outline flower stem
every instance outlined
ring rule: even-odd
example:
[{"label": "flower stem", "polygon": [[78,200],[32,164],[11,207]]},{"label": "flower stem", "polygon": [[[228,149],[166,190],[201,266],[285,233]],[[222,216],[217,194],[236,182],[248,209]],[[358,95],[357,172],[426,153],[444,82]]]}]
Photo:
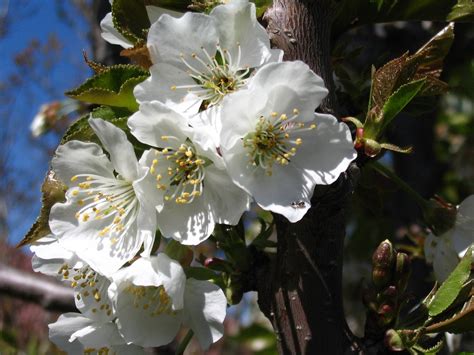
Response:
[{"label": "flower stem", "polygon": [[373,161],[367,164],[369,167],[387,177],[396,184],[400,188],[413,198],[422,209],[425,209],[428,205],[428,201],[425,199],[417,192],[412,188],[404,181],[395,174],[395,173],[385,166],[376,161]]},{"label": "flower stem", "polygon": [[177,348],[175,355],[180,355],[184,354],[184,352],[189,343],[192,338],[194,334],[193,330],[190,329],[184,338],[180,343]]}]

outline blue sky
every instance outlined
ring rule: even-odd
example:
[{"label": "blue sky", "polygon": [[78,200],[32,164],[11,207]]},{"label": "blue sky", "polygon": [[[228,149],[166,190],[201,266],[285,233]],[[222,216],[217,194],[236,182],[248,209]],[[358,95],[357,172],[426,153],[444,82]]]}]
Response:
[{"label": "blue sky", "polygon": [[[17,70],[14,60],[15,55],[26,48],[32,39],[37,39],[43,45],[52,34],[56,35],[62,47],[51,69],[43,71],[35,68],[37,80],[30,80],[18,90],[9,89],[12,100],[8,103],[9,118],[13,125],[8,128],[3,117],[1,121],[0,130],[10,129],[8,136],[11,141],[11,153],[9,169],[15,176],[15,184],[22,189],[28,189],[34,196],[32,204],[26,208],[12,201],[7,205],[8,211],[9,239],[13,243],[18,242],[33,223],[40,208],[40,185],[48,167],[48,162],[44,147],[55,147],[58,137],[53,134],[48,134],[36,141],[30,137],[29,126],[33,117],[43,103],[64,99],[63,92],[77,85],[89,75],[89,71],[83,60],[82,51],[89,48],[87,37],[88,27],[70,1],[38,0],[0,0],[0,21],[6,21],[6,35],[0,38],[0,48],[2,52],[0,59],[0,82],[5,82],[9,76]],[[59,2],[69,16],[62,15],[58,10]],[[44,84],[52,86],[49,93],[40,86]],[[73,24],[66,21],[68,17],[74,18]]]}]

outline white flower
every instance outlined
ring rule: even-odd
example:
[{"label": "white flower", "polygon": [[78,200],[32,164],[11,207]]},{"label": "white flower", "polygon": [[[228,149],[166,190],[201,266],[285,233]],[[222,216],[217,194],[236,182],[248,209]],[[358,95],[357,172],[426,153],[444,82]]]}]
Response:
[{"label": "white flower", "polygon": [[309,208],[314,186],[318,184],[332,184],[356,157],[349,129],[344,123],[339,123],[332,115],[313,113],[327,93],[321,78],[312,72],[306,64],[299,61],[269,64],[261,68],[252,79],[247,90],[242,90],[225,98],[221,106],[219,117],[213,119],[220,128],[220,146],[229,174],[235,183],[249,193],[262,208],[284,215],[291,223],[300,220]]},{"label": "white flower", "polygon": [[153,65],[150,69],[151,77],[135,87],[134,93],[139,103],[159,100],[175,110],[190,116],[198,112],[202,105],[208,107],[219,103],[224,96],[245,86],[254,69],[268,62],[281,61],[283,52],[271,49],[269,38],[265,30],[256,20],[255,5],[247,0],[234,0],[225,5],[220,5],[214,8],[209,15],[197,13],[187,13],[178,19],[164,14],[150,28],[147,43]]},{"label": "white flower", "polygon": [[129,267],[123,269],[113,277],[113,282],[109,290],[110,296],[113,300],[116,311],[120,333],[127,341],[144,347],[165,345],[172,341],[183,324],[191,328],[194,332],[202,347],[206,349],[223,336],[223,323],[226,313],[227,302],[223,291],[217,286],[207,281],[200,281],[186,278],[182,267],[163,253],[155,257],[140,258]]},{"label": "white flower", "polygon": [[425,241],[424,248],[425,257],[428,262],[432,263],[436,279],[441,282],[445,280],[459,263],[459,259],[463,256],[469,247],[474,244],[474,195],[471,195],[462,202],[457,209],[455,224],[453,228],[442,235],[438,237],[430,233]]},{"label": "white flower", "polygon": [[60,316],[56,322],[49,325],[49,332],[50,340],[63,350],[72,355],[87,354],[101,354],[134,355],[145,354],[142,348],[135,345],[127,345],[125,341],[118,331],[116,323],[112,322],[98,322],[83,315],[78,313],[67,313]]},{"label": "white flower", "polygon": [[63,248],[54,236],[50,235],[41,239],[29,248],[34,254],[32,258],[32,266],[34,271],[55,277],[64,282],[68,283],[73,289],[76,306],[83,315],[93,320],[100,322],[106,322],[111,321],[114,317],[111,303],[108,297],[107,291],[110,285],[110,280],[99,274],[83,261],[74,253]]},{"label": "white flower", "polygon": [[[103,39],[112,44],[120,45],[124,48],[131,48],[134,46],[133,43],[123,36],[114,26],[113,22],[112,13],[108,13],[103,19],[100,23],[101,28],[102,32],[101,35]],[[165,13],[175,17],[182,15],[181,13],[169,10],[154,6],[146,6],[148,17],[151,24],[155,22],[161,15]],[[110,5],[114,1],[110,0]]]},{"label": "white flower", "polygon": [[67,202],[55,204],[51,210],[49,223],[51,230],[58,238],[62,246],[72,251],[94,269],[105,276],[109,276],[134,257],[144,244],[144,255],[149,255],[156,231],[155,190],[153,178],[142,162],[138,162],[132,145],[128,141],[124,132],[113,125],[100,119],[90,119],[89,123],[110,155],[110,161],[97,144],[72,141],[58,147],[52,162],[53,169],[63,182],[71,184],[66,194]]},{"label": "white flower", "polygon": [[139,111],[130,117],[128,122],[132,133],[139,141],[162,149],[146,152],[142,158],[150,167],[150,172],[156,179],[156,191],[162,196],[156,202],[158,209],[158,225],[164,237],[171,237],[184,244],[195,245],[208,238],[214,229],[215,223],[236,225],[245,210],[249,209],[250,197],[241,189],[233,184],[225,168],[223,160],[218,154],[214,143],[213,130],[204,126],[192,130],[187,123],[187,119],[159,102],[156,101],[142,104]]}]

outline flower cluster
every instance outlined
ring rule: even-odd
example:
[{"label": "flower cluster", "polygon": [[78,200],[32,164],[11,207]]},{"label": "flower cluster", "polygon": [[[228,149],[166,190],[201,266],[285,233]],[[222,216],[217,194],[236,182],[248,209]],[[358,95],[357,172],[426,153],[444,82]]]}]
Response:
[{"label": "flower cluster", "polygon": [[[134,94],[140,106],[128,119],[129,132],[145,149],[135,150],[126,133],[110,122],[99,118],[89,118],[89,124],[102,144],[72,140],[58,147],[51,166],[60,180],[68,185],[65,202],[55,204],[51,210],[49,223],[52,234],[33,245],[35,270],[60,277],[74,288],[78,313],[63,314],[50,328],[51,340],[67,351],[100,351],[106,349],[127,354],[141,351],[141,347],[158,346],[171,342],[182,325],[192,329],[204,349],[222,336],[227,303],[223,291],[211,282],[188,278],[180,263],[156,249],[155,236],[157,232],[184,245],[197,245],[210,237],[216,224],[236,225],[254,201],[262,208],[282,215],[292,222],[298,222],[309,209],[315,185],[333,183],[356,156],[348,127],[331,115],[314,113],[327,93],[322,80],[303,62],[282,62],[282,51],[271,48],[267,32],[256,20],[255,5],[245,0],[231,0],[208,13],[163,14],[159,9],[147,7],[151,24],[147,45],[151,60],[150,77],[135,87]],[[114,28],[109,15],[103,20],[104,38],[112,43],[131,46]]]}]

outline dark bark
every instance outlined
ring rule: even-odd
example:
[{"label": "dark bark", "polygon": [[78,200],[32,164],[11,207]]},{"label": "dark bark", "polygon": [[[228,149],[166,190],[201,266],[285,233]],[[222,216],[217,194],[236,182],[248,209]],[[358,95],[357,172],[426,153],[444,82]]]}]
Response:
[{"label": "dark bark", "polygon": [[[355,166],[332,185],[316,187],[312,203],[312,207],[300,222],[291,224],[279,216],[275,216],[277,222],[278,248],[276,259],[266,268],[258,270],[256,284],[259,294],[259,304],[263,312],[271,321],[277,335],[279,352],[283,354],[344,354],[350,349],[350,337],[344,316],[342,300],[342,263],[347,199],[353,189],[354,180],[358,171]],[[333,14],[332,2],[325,0],[275,0],[272,8],[267,11],[264,18],[273,44],[285,51],[285,60],[302,60],[324,79],[329,94],[319,108],[321,112],[337,114],[338,110],[336,102],[330,57],[330,31]]]}]

